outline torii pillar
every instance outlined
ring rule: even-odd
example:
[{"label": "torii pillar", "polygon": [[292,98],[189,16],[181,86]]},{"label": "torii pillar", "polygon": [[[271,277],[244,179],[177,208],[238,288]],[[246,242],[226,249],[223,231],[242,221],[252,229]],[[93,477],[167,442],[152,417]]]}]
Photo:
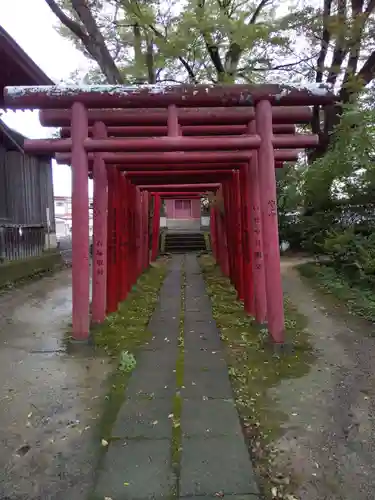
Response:
[{"label": "torii pillar", "polygon": [[[106,290],[107,268],[107,176],[105,163],[100,153],[96,153],[94,157],[93,168],[93,247],[93,259],[92,270],[93,274],[92,281],[92,321],[95,323],[100,323],[104,321],[106,313]],[[93,129],[94,137],[99,138],[104,138],[107,136],[104,122],[95,122]]]},{"label": "torii pillar", "polygon": [[284,343],[284,318],[283,295],[280,264],[276,189],[275,164],[273,142],[272,113],[272,104],[267,100],[262,100],[255,107],[256,123],[256,130],[261,139],[258,155],[258,168],[263,239],[267,304],[267,313],[268,329],[275,343]]},{"label": "torii pillar", "polygon": [[81,102],[75,102],[72,106],[71,116],[72,146],[71,154],[72,158],[72,270],[72,324],[74,340],[87,340],[89,336],[89,271],[89,208],[88,185],[88,159],[83,142],[88,136],[88,119],[86,107]]},{"label": "torii pillar", "polygon": [[153,209],[152,232],[152,253],[151,260],[154,261],[156,260],[158,254],[159,242],[160,220],[161,199],[159,194],[153,194]]}]

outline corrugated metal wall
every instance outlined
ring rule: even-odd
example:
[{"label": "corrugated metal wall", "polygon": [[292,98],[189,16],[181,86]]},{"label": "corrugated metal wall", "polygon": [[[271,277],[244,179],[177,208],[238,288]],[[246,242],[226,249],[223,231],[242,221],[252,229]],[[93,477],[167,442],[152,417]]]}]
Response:
[{"label": "corrugated metal wall", "polygon": [[50,216],[51,232],[55,231],[54,202],[53,197],[52,168],[50,159],[40,158],[28,155],[15,151],[6,151],[4,147],[0,144],[0,223],[15,224],[43,224],[47,228],[47,206],[49,209]]},{"label": "corrugated metal wall", "polygon": [[6,162],[6,152],[4,148],[0,145],[0,222],[4,222],[7,218],[8,196],[7,192],[6,177],[6,170],[5,166]]}]

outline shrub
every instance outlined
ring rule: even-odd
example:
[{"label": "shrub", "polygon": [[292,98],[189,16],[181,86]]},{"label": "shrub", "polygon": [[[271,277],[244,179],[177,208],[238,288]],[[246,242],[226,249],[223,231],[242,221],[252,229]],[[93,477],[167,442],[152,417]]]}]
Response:
[{"label": "shrub", "polygon": [[332,231],[327,234],[322,248],[323,252],[330,256],[333,265],[336,269],[341,270],[353,281],[361,281],[371,286],[375,284],[375,233],[367,236],[356,232],[352,227],[341,232]]}]

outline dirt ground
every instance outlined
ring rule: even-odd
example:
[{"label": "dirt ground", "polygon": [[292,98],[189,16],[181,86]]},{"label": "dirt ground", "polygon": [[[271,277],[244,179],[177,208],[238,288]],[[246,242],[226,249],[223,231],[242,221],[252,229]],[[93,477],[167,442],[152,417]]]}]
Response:
[{"label": "dirt ground", "polygon": [[[104,360],[90,354],[68,354],[65,349],[64,338],[71,310],[71,284],[70,269],[0,296],[0,377],[2,382],[0,390],[0,437],[1,443],[0,466],[0,500],[70,499],[83,500],[91,487],[96,457],[93,444],[95,426],[100,414],[100,401],[105,389],[104,383],[109,367]],[[290,416],[283,437],[274,445],[279,450],[277,468],[291,473],[300,486],[295,494],[300,500],[375,500],[375,494],[375,338],[371,337],[371,325],[339,313],[302,281],[294,267],[299,261],[288,258],[282,264],[285,291],[301,313],[307,318],[310,340],[318,355],[308,374],[300,378],[285,380],[271,391],[281,410]]]},{"label": "dirt ground", "polygon": [[93,470],[97,459],[93,440],[96,422],[100,415],[100,404],[105,388],[105,381],[109,368],[104,360],[92,355],[91,350],[78,354],[67,354],[64,339],[71,313],[71,271],[67,269],[51,277],[45,278],[0,296],[0,409],[0,439],[1,443],[0,464],[0,500],[66,499],[83,500],[91,487]]},{"label": "dirt ground", "polygon": [[285,425],[285,434],[275,445],[279,452],[277,462],[280,470],[290,471],[300,485],[296,494],[297,498],[303,500],[375,500],[375,340],[370,333],[375,333],[374,326],[339,313],[302,280],[294,266],[300,262],[289,258],[283,260],[282,267],[285,291],[299,311],[307,318],[311,344],[316,349],[317,359],[308,374],[300,378],[285,380],[277,387],[272,390],[272,395],[278,403],[281,410],[289,415],[289,420]]}]

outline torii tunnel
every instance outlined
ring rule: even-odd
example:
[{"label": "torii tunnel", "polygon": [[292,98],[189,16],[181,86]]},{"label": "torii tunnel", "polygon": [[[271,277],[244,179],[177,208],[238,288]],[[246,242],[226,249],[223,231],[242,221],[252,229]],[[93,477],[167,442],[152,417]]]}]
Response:
[{"label": "torii tunnel", "polygon": [[[210,226],[212,252],[218,264],[234,285],[247,313],[254,316],[259,324],[266,324],[273,342],[284,343],[284,317],[279,246],[275,168],[282,168],[284,161],[295,161],[302,149],[316,147],[319,141],[316,135],[296,133],[295,125],[310,123],[312,116],[312,107],[331,105],[335,98],[328,88],[321,84],[304,88],[274,85],[180,86],[144,85],[140,86],[36,87],[9,87],[5,89],[5,103],[9,109],[40,109],[40,119],[43,126],[61,127],[61,139],[27,140],[24,145],[27,152],[56,153],[57,162],[72,164],[72,225],[73,337],[79,341],[89,338],[90,324],[103,322],[107,314],[116,311],[139,276],[158,255],[161,200],[169,197],[194,198],[206,195],[210,197]],[[92,298],[90,315],[89,217],[88,176],[94,179]]]}]

